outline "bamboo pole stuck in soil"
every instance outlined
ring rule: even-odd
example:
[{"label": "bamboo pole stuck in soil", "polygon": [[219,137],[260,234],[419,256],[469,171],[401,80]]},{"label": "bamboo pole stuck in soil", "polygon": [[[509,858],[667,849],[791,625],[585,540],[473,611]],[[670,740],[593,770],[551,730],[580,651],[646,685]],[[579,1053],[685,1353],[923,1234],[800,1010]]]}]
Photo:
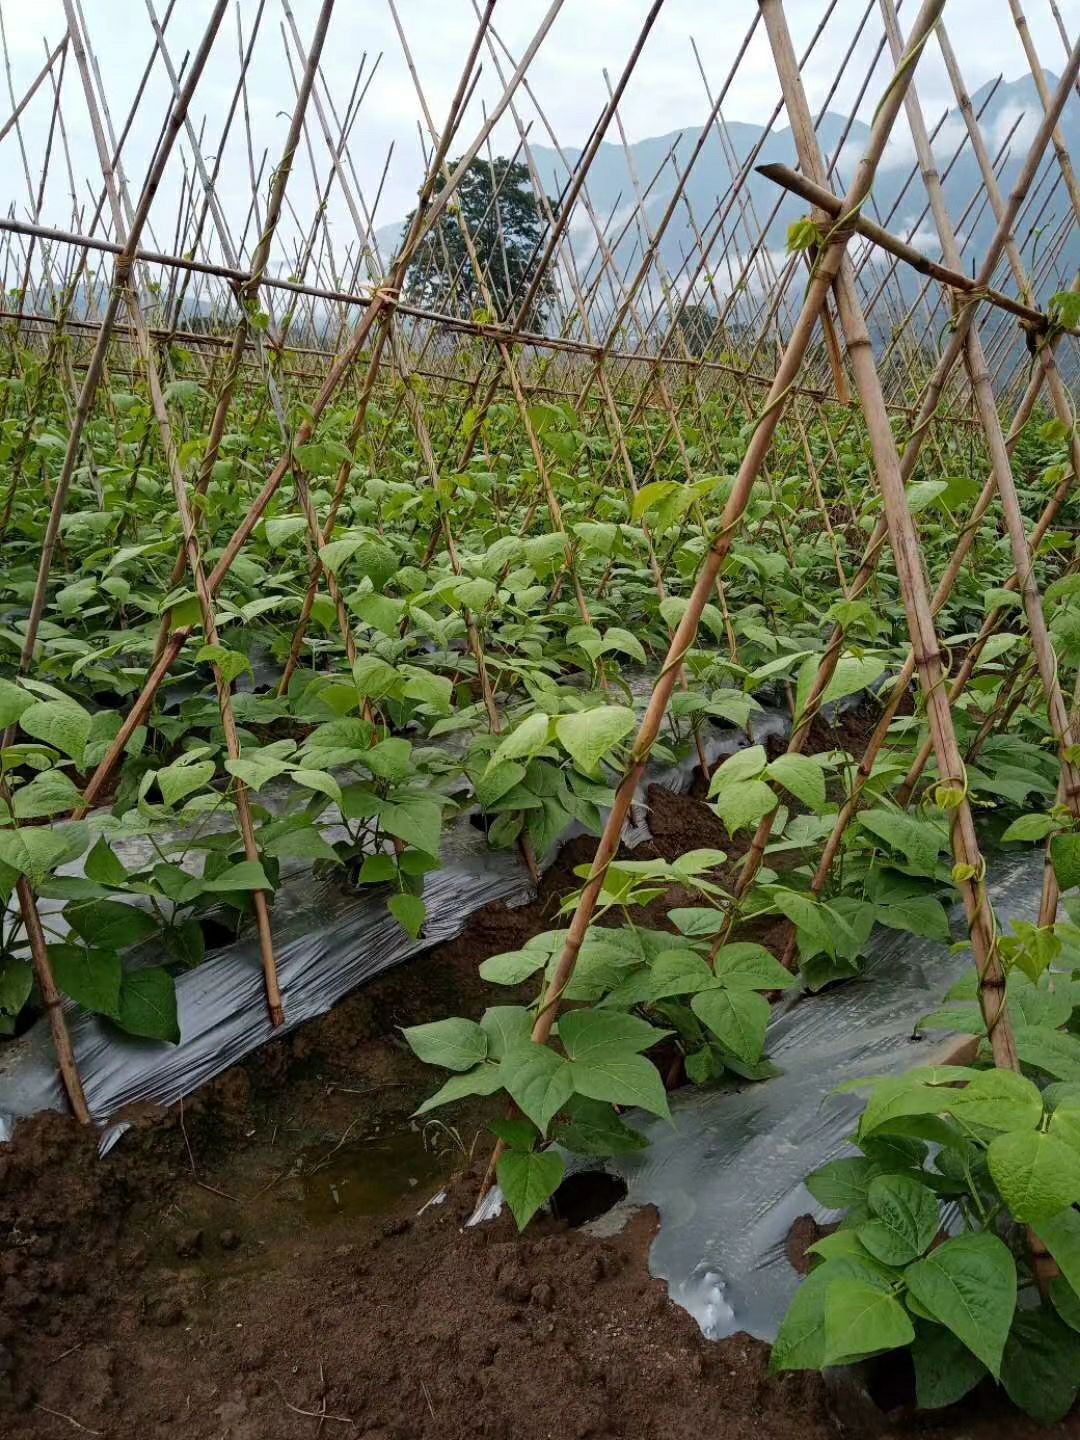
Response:
[{"label": "bamboo pole stuck in soil", "polygon": [[46,940],[31,883],[25,876],[19,876],[16,887],[19,905],[30,950],[32,966],[46,1016],[64,1090],[75,1118],[82,1124],[92,1123],[63,1010],[63,1000],[57,988],[47,950]]},{"label": "bamboo pole stuck in soil", "polygon": [[[145,371],[154,417],[159,431],[184,540],[185,559],[196,590],[206,644],[217,649],[220,644],[216,615],[206,582],[193,511],[179,459],[155,357],[139,301],[129,283],[124,283],[122,292]],[[266,891],[258,889],[251,890],[270,1020],[275,1029],[285,1023],[274,952]],[[109,160],[86,59],[85,45],[75,50],[117,234],[124,235],[125,225],[120,196]],[[232,705],[232,686],[215,659],[211,664],[229,761],[241,759],[241,747]],[[247,786],[236,777],[232,786],[246,862],[259,864],[259,855]]]},{"label": "bamboo pole stuck in soil", "polygon": [[[90,1124],[92,1119],[86,1099],[63,1009],[63,1001],[57,987],[33,887],[27,876],[19,875],[16,882],[16,895],[31,960],[31,964],[49,1029],[63,1088],[74,1116],[82,1124]],[[0,808],[12,815],[11,794],[6,782],[0,777]]]},{"label": "bamboo pole stuck in soil", "polygon": [[[997,951],[996,928],[986,891],[985,866],[977,840],[949,704],[943,688],[944,671],[920,557],[918,540],[906,497],[900,461],[885,409],[869,336],[855,290],[849,261],[841,258],[836,289],[842,327],[870,437],[879,487],[883,498],[891,544],[938,763],[950,825],[950,839],[979,981],[979,998],[996,1066],[1018,1071],[1019,1062],[1006,1008],[1004,971]],[[801,165],[811,176],[823,175],[822,162],[797,68],[781,0],[760,0],[785,97]],[[898,62],[898,74],[920,52],[930,35],[917,20]]]},{"label": "bamboo pole stuck in soil", "polygon": [[[719,570],[731,547],[822,310],[836,277],[841,274],[849,232],[841,224],[830,233],[808,285],[803,306],[779,363],[773,385],[753,431],[713,541],[702,564],[632,746],[630,760],[620,780],[584,886],[579,895],[560,955],[546,984],[532,1033],[533,1043],[546,1044],[594,914],[608,868],[615,857],[632,800],[671,697],[679,664],[694,640],[701,617]],[[920,55],[945,0],[923,0],[902,58],[876,111],[865,150],[844,203],[844,212],[857,211],[869,193],[875,172]],[[797,63],[784,25],[783,35],[788,39],[780,74],[787,92],[793,76],[801,94]],[[781,9],[774,0],[758,0],[768,28],[783,24]],[[903,491],[897,466],[894,479]]]},{"label": "bamboo pole stuck in soil", "polygon": [[[38,629],[46,600],[52,557],[57,542],[66,499],[78,455],[82,431],[103,369],[108,342],[108,326],[104,320],[71,426],[61,479],[55,488],[19,666],[20,673],[26,673],[34,654]],[[17,886],[20,907],[31,950],[32,962],[49,1019],[50,1028],[65,1088],[75,1114],[83,1122],[90,1118],[75,1063],[30,882],[22,875]],[[165,166],[172,145],[212,47],[227,0],[217,0],[181,97],[173,107],[163,141],[159,145],[143,189],[131,234],[137,242]],[[130,243],[117,261],[107,317],[110,325],[129,281],[133,260]],[[87,57],[70,0],[65,0],[68,35],[80,72],[88,84]]]}]

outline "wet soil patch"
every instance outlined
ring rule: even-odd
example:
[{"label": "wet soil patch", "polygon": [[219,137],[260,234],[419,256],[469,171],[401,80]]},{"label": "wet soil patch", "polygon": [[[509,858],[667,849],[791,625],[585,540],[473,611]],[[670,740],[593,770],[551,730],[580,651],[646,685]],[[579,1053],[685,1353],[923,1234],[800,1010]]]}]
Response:
[{"label": "wet soil patch", "polygon": [[59,1319],[36,1334],[21,1326],[3,1432],[17,1440],[77,1433],[61,1415],[100,1435],[243,1440],[286,1440],[325,1433],[402,1440],[424,1437],[659,1436],[698,1437],[706,1414],[711,1435],[786,1436],[793,1416],[809,1440],[832,1436],[825,1387],[815,1376],[768,1380],[765,1348],[743,1337],[711,1346],[647,1275],[646,1256],[655,1220],[643,1211],[615,1238],[598,1240],[549,1219],[521,1239],[507,1220],[464,1232],[470,1190],[461,1184],[444,1203],[415,1216],[415,1206],[377,1220],[268,1232],[261,1208],[247,1205],[225,1233],[209,1220],[222,1201],[194,1195],[177,1176],[171,1200],[207,1222],[197,1231],[186,1228],[170,1252],[154,1245],[163,1221],[142,1215],[147,1241],[138,1243],[129,1218],[108,1235],[83,1227],[83,1238],[99,1245],[96,1280],[60,1293],[47,1289],[34,1309]]}]

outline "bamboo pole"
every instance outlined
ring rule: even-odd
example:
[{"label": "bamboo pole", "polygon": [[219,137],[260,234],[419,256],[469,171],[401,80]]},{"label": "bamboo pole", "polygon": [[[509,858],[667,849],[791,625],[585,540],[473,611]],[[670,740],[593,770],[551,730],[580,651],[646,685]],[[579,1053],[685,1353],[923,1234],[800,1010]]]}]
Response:
[{"label": "bamboo pole", "polygon": [[[803,307],[779,365],[770,393],[749,442],[713,542],[703,562],[634,741],[585,884],[581,892],[562,949],[544,993],[532,1034],[533,1042],[544,1045],[549,1039],[561,998],[570,979],[594,913],[607,869],[616,854],[629,808],[671,696],[679,663],[693,642],[700,619],[717,574],[728,553],[789,396],[789,389],[805,354],[834,278],[840,273],[847,238],[843,231],[836,231],[825,247],[809,284]],[[876,113],[866,149],[845,202],[845,210],[858,208],[866,197],[920,51],[941,8],[943,0],[923,0],[905,56]],[[767,21],[766,0],[760,0]]]},{"label": "bamboo pole", "polygon": [[[1044,113],[1049,113],[1054,101],[1039,59],[1027,20],[1019,0],[1009,0],[1010,9],[1027,58]],[[1073,168],[1071,157],[1059,125],[1055,122],[1051,134],[1051,141],[1070,199],[1074,213],[1080,221],[1080,186]]]},{"label": "bamboo pole", "polygon": [[[442,190],[432,199],[435,178],[462,114],[470,76],[495,0],[488,0],[487,10],[475,36],[451,108],[451,120],[445,128],[442,149],[428,173],[412,225],[396,258],[390,286],[380,287],[346,347],[333,361],[306,419],[298,429],[292,445],[307,443],[314,433],[319,420],[362,349],[376,320],[384,314],[383,332],[376,340],[351,434],[354,445],[362,428],[385,333],[385,323],[409,262],[425,232],[444,210],[467,167],[459,164]],[[293,463],[291,448],[278,460],[206,580],[206,596],[212,599]],[[180,631],[160,654],[137,700],[91,780],[95,793],[100,793],[138,724],[133,716],[147,713],[154,696],[170,665],[160,663],[168,657],[175,659],[191,631]],[[508,104],[525,69],[561,7],[562,0],[553,0],[525,55],[467,153],[475,154]],[[349,467],[344,464],[338,478],[338,488],[343,490]]]},{"label": "bamboo pole", "polygon": [[[985,865],[978,845],[950,708],[943,689],[944,672],[921,563],[918,540],[906,498],[900,461],[885,409],[869,337],[855,291],[850,262],[841,259],[836,290],[842,327],[859,397],[865,414],[898,577],[943,785],[949,789],[950,839],[959,879],[979,982],[979,998],[996,1066],[1018,1071],[1019,1063],[1006,1007],[1004,974],[996,944],[996,929],[985,887]],[[781,0],[760,0],[802,167],[811,175],[824,177],[824,169],[795,60]],[[929,25],[923,25],[925,8],[916,21],[898,64],[898,76],[917,59],[943,6],[935,4]],[[894,80],[891,90],[901,89]]]},{"label": "bamboo pole", "polygon": [[[1054,694],[1047,693],[1051,708],[1051,725],[1063,756],[1056,801],[1071,809],[1074,815],[1080,815],[1080,781],[1077,768],[1066,756],[1071,741],[1070,719],[1061,696],[1054,656],[1047,639],[1044,646],[1036,642],[1036,652],[1044,691],[1052,683]],[[1010,6],[1032,71],[1046,120],[1053,116],[1056,102],[1050,93],[1025,17],[1017,0],[1010,0]],[[1074,476],[1080,472],[1080,438],[1077,433],[1073,411],[1051,356],[1045,364],[1047,379],[1058,418],[1067,426],[1070,436]],[[1080,191],[1068,151],[1064,144],[1059,127],[1055,123],[1051,137],[1062,179],[1068,192],[1075,219],[1080,223]],[[1040,904],[1039,925],[1052,925],[1056,915],[1060,893],[1049,843],[1046,848],[1043,887]],[[1026,609],[1030,612],[1029,591],[1034,581],[1022,576]],[[990,203],[997,209],[1001,202],[991,182],[987,187]],[[1022,288],[1022,271],[1017,253],[1009,256]],[[938,37],[945,56],[949,40]],[[1047,673],[1047,666],[1052,666],[1052,675]],[[1010,539],[1014,527],[1010,521]],[[1038,619],[1042,622],[1041,607]]]},{"label": "bamboo pole", "polygon": [[75,1117],[81,1124],[90,1124],[91,1118],[62,1008],[62,999],[56,986],[51,964],[48,957],[45,936],[30,880],[21,875],[16,882],[16,891],[31,954],[31,961],[49,1028],[64,1089]]},{"label": "bamboo pole", "polygon": [[[289,432],[284,410],[259,332],[252,329],[252,312],[258,305],[260,286],[270,258],[271,248],[281,215],[304,117],[333,9],[334,0],[322,1],[281,158],[274,171],[263,227],[250,264],[250,278],[237,293],[237,321],[223,379],[220,386],[195,487],[196,496],[205,494],[216,465],[247,341],[253,338],[284,444],[289,447]],[[223,215],[191,127],[187,121],[189,141],[227,260],[235,268],[237,259]],[[169,77],[175,89],[177,81],[151,1],[146,0]],[[352,642],[348,616],[339,594],[335,598],[347,651]],[[170,576],[169,591],[177,586],[186,566],[183,546]],[[163,613],[156,652],[165,649],[171,614]],[[293,470],[305,515],[311,510],[306,501],[306,487],[299,469]],[[318,527],[315,523],[315,544],[319,543]]]},{"label": "bamboo pole", "polygon": [[[79,440],[104,363],[108,334],[104,321],[93,356],[97,368],[88,372],[73,421],[62,474],[66,477],[54,493],[19,669],[24,674],[33,656],[37,632],[46,599],[50,564],[59,533],[59,526],[79,447]],[[65,1088],[77,1118],[84,1123],[90,1119],[67,1032],[59,1006],[59,998],[32,890],[27,877],[19,877],[17,891],[35,973],[49,1019],[50,1028]],[[151,165],[136,214],[135,241],[144,222],[182,118],[210,52],[227,0],[219,0],[209,22],[180,101],[174,106],[166,134]],[[114,317],[130,273],[132,258],[126,250],[117,262],[110,309]],[[69,1],[65,0],[68,33],[80,72],[86,77],[86,53]]]},{"label": "bamboo pole", "polygon": [[[911,651],[897,676],[877,724],[852,777],[850,794],[840,809],[815,870],[810,889],[814,896],[822,894],[845,832],[855,814],[866,781],[870,778],[875,760],[885,744],[891,724],[916,672]],[[943,607],[972,544],[979,523],[990,504],[994,490],[992,477],[986,484],[961,535],[960,542],[933,596],[931,607],[934,615]],[[950,705],[962,694],[990,637],[999,631],[1009,612],[1000,606],[989,613],[947,691]],[[1034,376],[1018,408],[1005,443],[1011,455],[1036,404],[1042,385],[1041,376]],[[1047,532],[1075,482],[1075,475],[1069,475],[1061,482],[1049,500],[1030,538],[1034,549]],[[927,738],[895,796],[902,808],[908,805],[919,775],[933,754],[932,739]],[[795,937],[790,932],[782,959],[789,967],[794,957]],[[1017,578],[1015,574],[1005,582],[1004,590],[1016,590]]]},{"label": "bamboo pole", "polygon": [[[954,290],[958,290],[1019,317],[1039,332],[1046,332],[1053,322],[1045,313],[990,286],[977,288],[974,279],[958,268],[959,258],[955,252],[952,265],[944,265],[927,256],[914,246],[860,214],[853,223],[857,233],[923,274]],[[841,200],[824,186],[782,164],[774,163],[757,167],[757,172],[791,193],[796,194],[835,219],[841,215]],[[1068,333],[1080,334],[1075,328]]]},{"label": "bamboo pole", "polygon": [[[215,611],[207,586],[194,519],[150,340],[145,330],[141,307],[130,285],[125,285],[123,295],[146,375],[154,417],[158,428],[183,534],[187,562],[198,597],[204,634],[208,645],[217,647],[219,640]],[[269,1015],[275,1029],[285,1023],[273,945],[266,891],[253,888],[251,895],[255,915]],[[97,145],[118,235],[123,234],[125,224],[119,191],[108,161],[108,153],[91,83],[85,48],[76,46],[76,57],[83,82],[93,133]],[[231,686],[216,661],[211,663],[229,760],[241,759],[241,748],[233,711]],[[247,787],[236,777],[232,788],[246,861],[258,864],[259,856]],[[222,0],[215,17],[215,33],[226,3]]]},{"label": "bamboo pole", "polygon": [[[1080,775],[1069,755],[1073,741],[1068,711],[1061,692],[1057,662],[1043,613],[1042,599],[1034,573],[1033,551],[1025,533],[1024,522],[977,325],[972,323],[966,337],[966,361],[971,387],[990,455],[993,481],[1002,505],[1019,590],[1046,699],[1049,722],[1059,751],[1063,800],[1080,819]],[[917,95],[910,89],[906,98],[908,120],[923,173],[945,259],[955,271],[960,262],[956,239],[945,203]],[[891,0],[879,0],[894,57],[899,54],[902,40]],[[1055,402],[1062,402],[1059,416],[1076,444],[1072,411],[1064,391],[1050,389]],[[1001,211],[1000,198],[994,210]]]},{"label": "bamboo pole", "polygon": [[[887,707],[868,746],[847,802],[842,807],[829,837],[814,877],[814,894],[821,893],[842,838],[858,803],[858,798],[873,765],[873,760],[884,741],[891,720],[916,669],[913,652],[900,674]],[[992,274],[999,256],[1010,238],[1012,225],[1043,154],[1056,116],[1052,107],[1038,134],[1007,203],[1002,206],[998,216],[998,224],[979,276],[979,281]],[[959,310],[955,330],[937,366],[922,412],[905,451],[901,468],[905,479],[913,470],[907,463],[909,456],[916,455],[933,408],[927,409],[927,403],[939,394],[960,345],[966,344],[973,313],[972,301]],[[1001,454],[995,472],[986,483],[972,513],[972,519],[962,536],[957,550],[930,606],[930,617],[944,603],[975,536],[975,528],[991,502],[996,486],[996,477],[1001,471]],[[772,816],[766,816],[760,825],[743,867],[736,893],[743,894],[760,863],[772,823]],[[1004,442],[1005,468],[1008,472],[1008,451],[1019,437],[1022,426],[1037,398],[1043,379],[1041,372],[1032,382],[1018,418],[1012,427],[1008,442]],[[966,659],[958,678],[960,685],[953,684],[946,698],[950,701],[969,676],[995,621],[994,616],[988,616],[984,631]],[[1032,548],[1055,515],[1069,489],[1064,481],[1045,509],[1043,519],[1032,537]],[[935,748],[935,738],[929,736],[916,763],[920,770]],[[900,804],[907,804],[915,782],[910,772],[899,793]],[[1065,103],[1070,83],[1062,82],[1056,97],[1057,112]],[[793,954],[793,937],[789,936],[784,958],[790,962]],[[1076,76],[1080,50],[1071,58],[1071,73]],[[852,596],[859,591],[858,576],[852,588]],[[1026,573],[1030,572],[1030,563],[1025,563],[1022,569]]]},{"label": "bamboo pole", "polygon": [[67,31],[61,40],[48,55],[44,65],[0,128],[0,142],[16,126],[23,112],[32,99],[43,82],[50,74],[57,60],[65,55],[69,41],[69,35]]},{"label": "bamboo pole", "polygon": [[[953,329],[924,392],[923,401],[900,460],[901,478],[905,484],[912,474],[950,374],[963,349],[974,314],[976,301],[970,297],[958,308]],[[1005,206],[977,279],[980,289],[992,275],[1014,221],[1040,163],[1055,116],[1053,112],[1045,118]],[[795,754],[802,748],[843,649],[844,629],[838,625],[830,638],[802,713],[797,717],[788,750]],[[760,866],[775,817],[776,811],[762,817],[746,855],[735,888],[736,902],[746,893]],[[849,592],[851,598],[858,598],[873,575],[888,533],[887,518],[879,519]],[[1055,101],[1059,114],[1069,90],[1063,81]],[[808,150],[819,156],[812,123],[806,141]],[[992,496],[992,484],[988,481],[981,498],[985,509]],[[1080,46],[1069,67],[1073,75],[1080,69]],[[818,163],[812,171],[814,179],[824,175],[824,166]],[[728,930],[735,922],[735,907],[730,912]],[[874,383],[880,390],[875,370]]]},{"label": "bamboo pole", "polygon": [[[26,672],[32,660],[47,596],[49,577],[65,505],[80,450],[83,431],[106,363],[110,332],[134,266],[140,237],[170,154],[214,42],[227,0],[215,0],[215,7],[179,99],[172,108],[163,138],[154,156],[122,251],[117,257],[109,301],[71,425],[63,465],[57,482],[42,545],[42,553],[19,663],[20,674]],[[72,47],[81,73],[87,65],[86,51],[71,0],[63,0]]]},{"label": "bamboo pole", "polygon": [[[19,875],[16,882],[16,894],[31,958],[31,963],[49,1028],[63,1088],[74,1116],[81,1124],[90,1124],[91,1118],[63,1010],[63,1001],[56,985],[51,963],[48,957],[46,939],[31,881],[24,875]],[[0,777],[0,807],[12,816],[11,793],[5,781]]]},{"label": "bamboo pole", "polygon": [[[1050,527],[1080,472],[1080,440],[1076,435],[1071,406],[1054,357],[1052,344],[1038,346],[1038,372],[1033,375],[1002,446],[1006,457],[1012,453],[1031,414],[1045,378],[1057,416],[1070,429],[1073,471],[1056,488],[1020,556],[1020,564],[1004,588],[1015,591],[1023,575],[1033,584],[1030,556]],[[884,743],[893,717],[914,674],[914,658],[909,653],[853,777],[851,793],[841,808],[816,869],[811,888],[813,895],[822,893],[846,828],[854,815],[863,788]],[[942,20],[937,27],[937,38],[975,153],[993,211],[1000,227],[1005,206]],[[932,610],[935,614],[946,601],[998,484],[996,472],[986,483],[933,598]],[[1000,628],[1006,612],[998,607],[988,615],[948,689],[949,704],[959,697],[975,670],[987,640]],[[921,115],[912,118],[912,131],[940,227],[950,231]],[[921,747],[896,795],[900,805],[906,805],[933,750],[929,736]],[[1005,232],[1002,243],[1022,296],[1033,293],[1020,253],[1010,230]],[[1043,651],[1039,671],[1060,692],[1053,656]],[[783,960],[790,965],[795,951],[793,931],[787,939]],[[984,424],[997,426],[996,405],[990,421],[984,404]],[[909,109],[919,104],[913,94],[908,97]],[[1070,762],[1063,761],[1063,777]],[[1037,624],[1043,623],[1040,606]],[[1011,470],[1005,483],[1011,487]],[[976,374],[982,366],[975,360]],[[1071,803],[1076,804],[1075,787]]]}]

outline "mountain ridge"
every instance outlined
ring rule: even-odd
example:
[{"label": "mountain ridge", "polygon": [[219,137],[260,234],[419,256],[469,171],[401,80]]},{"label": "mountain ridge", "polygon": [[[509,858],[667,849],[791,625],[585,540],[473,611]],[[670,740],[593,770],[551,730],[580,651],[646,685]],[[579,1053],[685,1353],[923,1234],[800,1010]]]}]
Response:
[{"label": "mountain ridge", "polygon": [[[661,240],[658,260],[670,276],[696,269],[694,226],[707,237],[715,226],[716,208],[729,189],[732,175],[715,125],[686,183],[685,194]],[[973,227],[962,218],[983,182],[958,108],[927,116],[947,202],[954,224],[968,242],[964,257],[981,256],[996,226],[989,204],[977,208]],[[1027,157],[1027,145],[1043,115],[1034,79],[1029,74],[1013,81],[988,81],[971,96],[990,153],[995,158],[1011,126],[1017,125],[998,171],[1000,189],[1007,194]],[[624,275],[635,272],[645,243],[632,214],[636,188],[621,143],[605,140],[598,149],[588,176],[589,198]],[[888,227],[903,236],[917,226],[916,244],[934,257],[940,250],[929,220],[918,221],[928,202],[919,174],[909,181],[916,156],[902,115],[875,179],[873,202],[878,219],[891,215]],[[651,228],[659,223],[678,181],[671,165],[654,178],[672,150],[682,172],[700,136],[700,128],[685,127],[635,141],[629,148],[638,184],[646,193],[644,216]],[[788,226],[807,210],[804,202],[780,192],[774,183],[754,172],[745,184],[753,233],[781,202],[766,234],[772,252],[784,251]],[[847,139],[834,175],[834,188],[844,189],[870,127],[830,111],[822,117],[818,132],[826,157],[832,157],[846,129]],[[711,265],[718,291],[726,295],[750,243],[737,207],[724,224],[731,254],[713,250]],[[569,146],[560,155],[553,147],[537,144],[531,147],[538,175],[552,197],[559,196],[583,150]],[[790,127],[769,133],[754,164],[797,164]],[[738,169],[761,138],[762,127],[747,121],[728,121],[725,126]],[[584,265],[596,251],[595,230],[579,201],[569,227],[576,257]],[[1080,234],[1073,231],[1048,286],[1040,287],[1048,294],[1068,283],[1080,263]],[[1068,149],[1080,154],[1080,100],[1072,94],[1062,116],[1061,126]],[[401,233],[401,223],[383,226],[377,233],[384,258],[393,252]],[[1027,264],[1038,258],[1037,237],[1022,225],[1017,235]],[[1051,229],[1064,215],[1061,198],[1042,217]],[[921,280],[908,269],[901,282],[905,295],[916,293]],[[1035,187],[1056,160],[1049,146]],[[964,146],[954,163],[952,155],[962,140]],[[1046,71],[1052,91],[1058,78]]]}]

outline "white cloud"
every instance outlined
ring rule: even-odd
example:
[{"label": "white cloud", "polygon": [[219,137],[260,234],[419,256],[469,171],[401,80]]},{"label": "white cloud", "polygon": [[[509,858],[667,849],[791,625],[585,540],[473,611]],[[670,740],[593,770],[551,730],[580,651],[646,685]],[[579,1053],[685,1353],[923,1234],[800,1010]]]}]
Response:
[{"label": "white cloud", "polygon": [[954,114],[949,116],[932,137],[932,146],[939,168],[943,168],[952,158],[958,148],[968,143],[967,127],[963,119]]},{"label": "white cloud", "polygon": [[940,242],[936,231],[929,223],[919,227],[909,238],[909,243],[926,255],[935,259],[940,254]]},{"label": "white cloud", "polygon": [[1039,127],[1040,115],[1030,106],[1024,107],[1014,102],[1009,102],[1001,108],[990,127],[987,138],[993,155],[1007,142],[1013,155],[1024,152],[1031,144]]}]

